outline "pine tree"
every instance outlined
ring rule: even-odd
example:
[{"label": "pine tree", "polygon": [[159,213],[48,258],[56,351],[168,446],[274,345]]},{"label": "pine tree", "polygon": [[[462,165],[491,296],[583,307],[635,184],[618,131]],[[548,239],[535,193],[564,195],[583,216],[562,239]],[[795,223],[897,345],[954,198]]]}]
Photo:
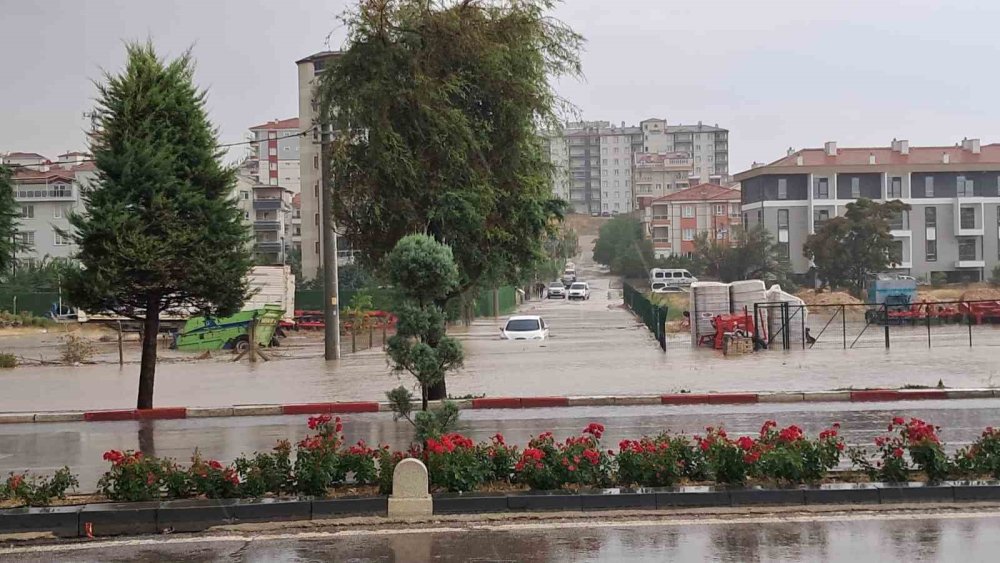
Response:
[{"label": "pine tree", "polygon": [[69,292],[73,303],[89,311],[110,311],[143,321],[142,350],[137,409],[152,408],[160,312],[185,308],[219,316],[235,313],[243,304],[248,289],[246,275],[253,262],[241,213],[231,195],[235,182],[235,171],[222,165],[215,129],[206,117],[205,93],[193,84],[193,62],[189,53],[169,62],[159,58],[151,44],[127,44],[127,64],[121,75],[106,74],[104,82],[98,85],[97,126],[91,138],[91,149],[98,172],[96,181],[84,191],[87,213],[71,215],[72,236],[79,248],[76,257],[84,267],[70,282]]},{"label": "pine tree", "polygon": [[13,187],[10,180],[12,175],[11,170],[0,164],[0,277],[5,277],[11,270],[15,260],[18,243],[17,239],[18,220],[17,205],[14,198]]}]

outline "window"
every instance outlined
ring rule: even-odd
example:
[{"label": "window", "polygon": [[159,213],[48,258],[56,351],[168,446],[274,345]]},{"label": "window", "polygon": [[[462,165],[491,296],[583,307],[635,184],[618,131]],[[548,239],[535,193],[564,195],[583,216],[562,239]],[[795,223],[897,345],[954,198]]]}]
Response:
[{"label": "window", "polygon": [[72,244],[71,238],[57,231],[54,231],[54,246],[66,246]]},{"label": "window", "polygon": [[682,206],[682,218],[694,218],[694,207],[689,205]]},{"label": "window", "polygon": [[936,227],[936,207],[926,207],[925,210],[925,227],[930,228]]},{"label": "window", "polygon": [[903,240],[893,240],[889,248],[889,260],[892,265],[898,267],[903,263]]},{"label": "window", "polygon": [[314,169],[319,169],[319,155],[314,155],[313,160],[313,165]]},{"label": "window", "polygon": [[856,177],[851,177],[851,198],[857,199],[861,197],[860,183],[860,178]]},{"label": "window", "polygon": [[958,176],[956,181],[957,193],[957,197],[972,197],[974,190],[973,181],[962,176]]},{"label": "window", "polygon": [[269,155],[272,156],[276,156],[277,154],[277,149],[275,148],[269,148]]},{"label": "window", "polygon": [[320,242],[318,241],[317,240],[314,244],[314,253],[318,255],[319,253],[320,255]]},{"label": "window", "polygon": [[958,237],[959,253],[959,260],[968,261],[977,260],[976,243],[976,237]]},{"label": "window", "polygon": [[609,181],[605,180],[603,181],[602,182],[602,187],[607,188],[608,186],[608,182]]},{"label": "window", "polygon": [[924,178],[924,187],[925,197],[930,198],[934,197],[934,176],[928,176]]},{"label": "window", "polygon": [[319,213],[315,213],[314,216],[314,225],[320,225],[320,217]]},{"label": "window", "polygon": [[830,210],[816,210],[814,213],[814,230],[819,231],[830,218]]},{"label": "window", "polygon": [[630,180],[626,179],[624,184],[626,188],[629,187],[629,181]]},{"label": "window", "polygon": [[757,224],[760,225],[763,223],[763,214],[762,210],[758,210],[757,213]]},{"label": "window", "polygon": [[906,229],[906,222],[905,211],[894,214],[888,218],[888,222],[891,230],[902,230]]},{"label": "window", "polygon": [[250,195],[249,191],[244,191],[241,191],[242,197],[242,199],[247,200],[249,200],[250,196]]},{"label": "window", "polygon": [[33,246],[35,242],[35,231],[24,231],[18,233],[21,243],[26,246]]},{"label": "window", "polygon": [[657,191],[660,191],[662,188],[662,184],[658,183],[655,186]]},{"label": "window", "polygon": [[60,219],[68,215],[68,210],[62,206],[58,205],[53,208],[53,219]]},{"label": "window", "polygon": [[748,215],[747,213],[743,213],[743,225],[748,227],[749,226],[749,222]]},{"label": "window", "polygon": [[718,204],[716,205],[715,206],[715,215],[718,216],[724,216],[725,214],[725,205]]},{"label": "window", "polygon": [[620,159],[616,159],[618,158],[614,159],[614,165],[616,166],[620,166]]},{"label": "window", "polygon": [[614,147],[614,151],[613,149],[614,154],[618,154],[619,152],[619,147]]},{"label": "window", "polygon": [[816,182],[814,197],[817,199],[829,199],[830,196],[829,191],[829,178],[818,178]]},{"label": "window", "polygon": [[696,151],[700,152],[701,150],[701,145],[696,145],[695,148]]},{"label": "window", "polygon": [[608,159],[602,159],[602,165],[607,166],[608,164]]},{"label": "window", "polygon": [[787,229],[789,225],[789,209],[779,209],[777,213],[777,220],[779,229]]},{"label": "window", "polygon": [[778,179],[778,184],[777,191],[778,189],[777,198],[781,200],[787,199],[787,180],[782,178],[783,179]]},{"label": "window", "polygon": [[614,185],[615,188],[619,187],[619,181],[617,180],[615,180]]},{"label": "window", "polygon": [[607,147],[603,147],[605,148],[602,148],[602,154],[606,155],[608,152],[608,151]]},{"label": "window", "polygon": [[888,197],[889,198],[897,199],[902,198],[902,177],[892,177],[890,181]]},{"label": "window", "polygon": [[926,240],[925,258],[927,262],[936,261],[937,259],[937,240]]},{"label": "window", "polygon": [[971,207],[962,207],[960,210],[960,229],[976,229],[976,219],[975,208]]},{"label": "window", "polygon": [[685,241],[693,241],[694,239],[694,229],[683,229],[682,234],[682,240]]},{"label": "window", "polygon": [[605,191],[603,193],[603,197],[607,198],[609,196],[609,192]]},{"label": "window", "polygon": [[788,242],[777,242],[779,257],[785,260],[790,260],[790,246]]},{"label": "window", "polygon": [[34,218],[34,205],[21,205],[21,218]]},{"label": "window", "polygon": [[320,195],[319,192],[319,182],[315,182],[314,185],[314,196],[318,199]]}]

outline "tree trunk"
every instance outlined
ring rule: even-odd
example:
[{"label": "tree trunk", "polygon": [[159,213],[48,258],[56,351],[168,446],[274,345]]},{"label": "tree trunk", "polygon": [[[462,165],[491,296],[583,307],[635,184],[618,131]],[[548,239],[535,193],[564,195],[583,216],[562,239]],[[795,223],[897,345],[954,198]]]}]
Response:
[{"label": "tree trunk", "polygon": [[421,397],[422,411],[428,411],[429,390],[426,385],[421,385]]},{"label": "tree trunk", "polygon": [[443,400],[447,399],[446,381],[443,377],[440,382],[428,388],[427,395],[430,400]]},{"label": "tree trunk", "polygon": [[143,325],[141,362],[137,403],[137,409],[149,409],[153,407],[154,385],[155,372],[157,357],[157,342],[159,331],[159,297],[152,294],[149,298]]}]

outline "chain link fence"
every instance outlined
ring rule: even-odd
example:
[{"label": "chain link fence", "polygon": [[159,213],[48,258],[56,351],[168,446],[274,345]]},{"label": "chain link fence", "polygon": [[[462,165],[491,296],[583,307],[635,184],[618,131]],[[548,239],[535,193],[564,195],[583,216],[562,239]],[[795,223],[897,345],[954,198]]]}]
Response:
[{"label": "chain link fence", "polygon": [[662,348],[666,352],[666,335],[665,326],[669,308],[652,303],[647,296],[637,290],[632,285],[625,283],[622,289],[623,298],[625,306],[645,324]]}]

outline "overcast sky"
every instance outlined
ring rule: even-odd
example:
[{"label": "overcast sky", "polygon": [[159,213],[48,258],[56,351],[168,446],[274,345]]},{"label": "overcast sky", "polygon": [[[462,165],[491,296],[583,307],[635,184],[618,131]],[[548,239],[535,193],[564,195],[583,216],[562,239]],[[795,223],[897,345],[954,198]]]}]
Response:
[{"label": "overcast sky", "polygon": [[[587,37],[583,81],[561,81],[558,92],[578,106],[584,119],[634,123],[646,117],[664,117],[670,122],[717,124],[730,130],[731,172],[743,170],[753,161],[774,161],[789,147],[817,147],[832,139],[844,146],[886,146],[892,138],[909,139],[912,145],[953,144],[965,136],[996,142],[1000,119],[996,101],[1000,90],[998,20],[1000,3],[993,0],[822,0],[567,0],[555,14]],[[0,151],[35,151],[53,158],[60,152],[84,149],[82,113],[92,108],[95,90],[91,81],[123,66],[123,40],[152,38],[163,54],[176,55],[191,45],[198,63],[197,82],[208,89],[211,118],[220,129],[222,143],[242,140],[248,127],[268,120],[297,116],[297,81],[294,61],[329,46],[339,47],[344,36],[335,17],[347,4],[347,0],[0,0],[3,78],[0,93]],[[333,30],[332,46],[324,43]]]}]

